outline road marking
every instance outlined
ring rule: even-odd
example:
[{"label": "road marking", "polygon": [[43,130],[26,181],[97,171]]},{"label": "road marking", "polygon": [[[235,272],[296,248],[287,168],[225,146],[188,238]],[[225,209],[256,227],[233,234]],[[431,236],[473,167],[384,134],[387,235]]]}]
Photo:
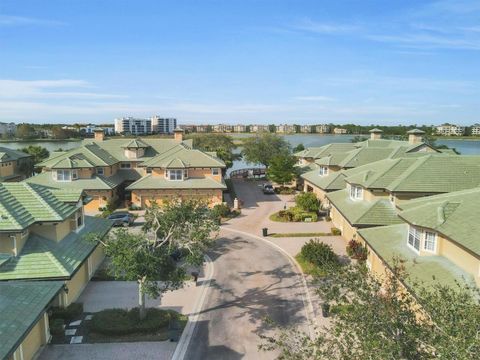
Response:
[{"label": "road marking", "polygon": [[187,323],[183,331],[171,360],[183,360],[185,356],[188,346],[193,335],[203,306],[214,271],[214,263],[208,255],[205,255],[205,259],[207,263],[206,269],[207,273],[205,278],[202,283],[202,288],[200,297],[197,300],[191,314],[189,315]]},{"label": "road marking", "polygon": [[[305,275],[301,267],[294,257],[278,245],[267,239],[243,231],[230,228],[223,227],[220,229],[240,234],[260,240],[275,248],[285,255],[289,260],[297,269],[299,273],[300,278],[305,290],[306,300],[304,294],[302,294],[302,300],[304,304],[305,315],[307,320],[307,324],[311,340],[315,337],[315,332],[312,326],[312,322],[315,326],[319,326],[318,325],[309,289],[306,280]],[[312,315],[309,315],[309,310]]]}]

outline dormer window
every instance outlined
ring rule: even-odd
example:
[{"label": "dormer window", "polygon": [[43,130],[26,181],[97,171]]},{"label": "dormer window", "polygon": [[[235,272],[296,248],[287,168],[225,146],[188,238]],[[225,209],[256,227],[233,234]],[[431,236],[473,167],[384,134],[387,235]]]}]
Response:
[{"label": "dormer window", "polygon": [[362,200],[363,198],[363,189],[361,186],[355,185],[351,185],[350,188],[350,198],[353,200]]},{"label": "dormer window", "polygon": [[436,233],[427,231],[425,231],[424,242],[424,250],[427,251],[435,253],[436,251],[437,238]]},{"label": "dormer window", "polygon": [[324,166],[321,166],[319,169],[319,174],[320,176],[324,176],[328,175],[328,169],[329,171],[328,167]]},{"label": "dormer window", "polygon": [[102,167],[98,167],[100,168],[96,168],[96,171],[97,175],[104,175],[104,168]]},{"label": "dormer window", "polygon": [[78,178],[78,175],[77,170],[71,170],[64,169],[60,170],[57,170],[53,172],[53,176],[56,181],[71,181],[72,179],[74,180]]},{"label": "dormer window", "polygon": [[219,175],[219,168],[212,168],[212,175],[217,176],[215,175]]},{"label": "dormer window", "polygon": [[408,244],[412,249],[418,253],[420,249],[421,238],[422,236],[422,231],[412,226],[411,225],[409,229],[408,240]]},{"label": "dormer window", "polygon": [[171,170],[167,170],[166,174],[168,175],[166,176],[168,180],[176,181],[183,180],[183,175],[184,177],[185,170],[177,169],[173,169]]}]

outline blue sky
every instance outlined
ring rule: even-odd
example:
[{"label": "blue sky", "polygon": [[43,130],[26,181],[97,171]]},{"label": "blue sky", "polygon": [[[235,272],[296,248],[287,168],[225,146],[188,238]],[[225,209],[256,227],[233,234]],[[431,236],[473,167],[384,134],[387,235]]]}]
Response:
[{"label": "blue sky", "polygon": [[373,124],[435,124],[447,121],[463,124],[480,123],[480,0],[411,1],[229,0],[176,1],[70,0],[0,0],[0,121],[49,123],[92,122],[112,122],[114,117],[159,115],[178,118],[181,123],[223,122],[228,123],[320,123],[324,122]]}]

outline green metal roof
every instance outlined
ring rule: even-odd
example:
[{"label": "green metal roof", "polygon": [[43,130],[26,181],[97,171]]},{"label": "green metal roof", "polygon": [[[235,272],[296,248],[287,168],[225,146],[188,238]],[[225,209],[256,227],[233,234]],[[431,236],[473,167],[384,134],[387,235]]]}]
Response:
[{"label": "green metal roof", "polygon": [[337,191],[326,194],[330,201],[347,220],[354,226],[369,226],[388,225],[402,223],[401,219],[397,216],[395,207],[388,199],[380,199],[371,201],[363,200],[352,200],[349,195],[347,189]]},{"label": "green metal roof", "polygon": [[63,194],[58,194],[45,187],[21,182],[23,183],[0,183],[0,231],[19,231],[24,229],[37,222],[50,222],[63,221],[76,211],[76,207],[63,201],[65,197]]},{"label": "green metal roof", "polygon": [[0,283],[0,359],[6,359],[10,357],[28,334],[31,329],[41,317],[49,304],[55,297],[62,288],[64,282],[58,281],[50,281],[34,282],[16,281],[10,282]]},{"label": "green metal roof", "polygon": [[466,190],[422,198],[411,200],[397,206],[404,210],[400,212],[399,216],[409,223],[421,227],[429,228],[438,232],[476,254],[480,256],[480,188],[476,188]]},{"label": "green metal roof", "polygon": [[426,283],[426,285],[434,283],[435,281],[445,285],[455,286],[456,282],[466,282],[473,286],[476,286],[473,277],[449,260],[442,256],[420,256],[407,246],[408,228],[408,224],[396,224],[398,225],[384,226],[365,229],[361,229],[357,232],[383,260],[391,267],[394,265],[394,258],[401,258],[406,261],[404,265],[409,276],[406,281],[407,286],[412,287],[417,280]]},{"label": "green metal roof", "polygon": [[408,130],[407,134],[414,134],[421,135],[425,134],[425,132],[421,130],[417,129],[413,129],[409,131]]},{"label": "green metal roof", "polygon": [[0,162],[16,161],[17,160],[21,158],[31,157],[32,156],[28,154],[18,150],[11,149],[4,147],[0,147]]},{"label": "green metal roof", "polygon": [[369,133],[382,133],[384,132],[380,129],[376,128],[369,130]]},{"label": "green metal roof", "polygon": [[43,279],[68,279],[83,263],[98,244],[86,238],[87,234],[97,234],[102,238],[110,229],[112,225],[111,220],[95,217],[85,216],[85,225],[83,229],[77,233],[71,232],[61,241],[56,241],[50,240],[33,233],[31,233],[19,255],[14,257],[0,265],[0,280]]},{"label": "green metal roof", "polygon": [[176,168],[199,167],[215,167],[224,168],[225,164],[223,161],[204,152],[199,150],[180,148],[175,151],[171,151],[164,153],[144,162],[142,166],[154,168],[154,167],[163,168]]},{"label": "green metal roof", "polygon": [[198,189],[226,189],[226,185],[222,182],[219,182],[210,177],[198,178],[189,178],[185,180],[181,180],[175,181],[166,179],[161,176],[153,176],[150,174],[146,176],[135,182],[126,188],[127,190],[154,189],[189,189],[193,190]]},{"label": "green metal roof", "polygon": [[132,140],[127,143],[127,144],[122,147],[126,148],[147,148],[150,146],[140,139],[132,139]]}]

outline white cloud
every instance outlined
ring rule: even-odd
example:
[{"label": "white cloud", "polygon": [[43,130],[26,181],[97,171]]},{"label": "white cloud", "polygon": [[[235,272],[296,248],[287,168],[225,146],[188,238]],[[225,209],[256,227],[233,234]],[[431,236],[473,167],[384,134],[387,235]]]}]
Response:
[{"label": "white cloud", "polygon": [[19,16],[7,15],[0,15],[0,26],[17,26],[38,25],[57,26],[61,25],[65,25],[66,23],[59,21],[44,19],[40,19],[36,18]]}]

